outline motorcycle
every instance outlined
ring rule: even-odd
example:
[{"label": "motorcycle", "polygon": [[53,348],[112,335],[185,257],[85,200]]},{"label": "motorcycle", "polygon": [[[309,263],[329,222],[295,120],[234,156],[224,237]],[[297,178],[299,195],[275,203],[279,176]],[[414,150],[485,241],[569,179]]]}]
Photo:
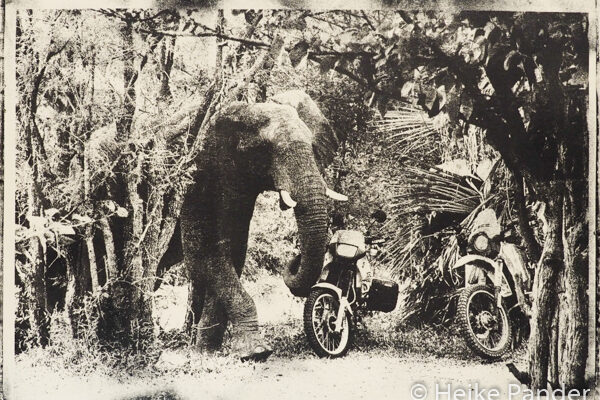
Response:
[{"label": "motorcycle", "polygon": [[490,209],[484,209],[474,219],[468,236],[461,246],[466,254],[459,259],[453,267],[454,271],[464,267],[465,286],[458,299],[457,314],[461,332],[464,336],[467,344],[476,354],[489,359],[497,359],[509,350],[513,337],[512,312],[520,312],[520,316],[527,320],[531,313],[531,291],[533,280],[527,265],[524,253],[518,245],[512,227],[503,230],[494,211]]},{"label": "motorcycle", "polygon": [[[386,239],[375,236],[364,236],[362,232],[354,230],[337,230],[333,235],[328,245],[320,278],[312,288],[305,303],[303,317],[304,329],[311,347],[319,357],[338,358],[346,354],[352,344],[357,317],[362,310],[390,312],[395,308],[398,298],[398,284],[393,281],[374,278],[374,273],[371,262]],[[377,211],[371,216],[380,223],[386,220],[385,213]]]}]

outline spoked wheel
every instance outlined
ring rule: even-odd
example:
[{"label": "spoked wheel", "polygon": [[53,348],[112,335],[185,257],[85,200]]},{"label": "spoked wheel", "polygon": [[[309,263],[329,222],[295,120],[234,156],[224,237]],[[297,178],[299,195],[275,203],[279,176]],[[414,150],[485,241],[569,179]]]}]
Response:
[{"label": "spoked wheel", "polygon": [[335,293],[329,290],[319,288],[312,290],[305,304],[304,313],[304,329],[311,347],[319,357],[325,357],[334,358],[343,356],[348,350],[352,340],[353,330],[352,321],[348,314],[344,313],[341,329],[336,332],[335,325],[338,311],[340,304]]},{"label": "spoked wheel", "polygon": [[500,357],[508,351],[511,343],[511,328],[506,309],[503,303],[501,307],[497,310],[495,297],[490,287],[485,285],[474,285],[464,289],[459,298],[458,307],[459,322],[463,334],[469,346],[474,352],[483,357],[492,359]]}]

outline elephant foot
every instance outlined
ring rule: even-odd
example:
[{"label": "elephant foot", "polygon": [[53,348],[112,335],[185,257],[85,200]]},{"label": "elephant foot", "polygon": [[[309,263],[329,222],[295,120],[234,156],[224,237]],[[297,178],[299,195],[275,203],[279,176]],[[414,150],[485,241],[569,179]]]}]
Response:
[{"label": "elephant foot", "polygon": [[266,359],[274,352],[269,346],[265,345],[261,345],[259,344],[252,349],[248,352],[240,356],[240,360],[243,362],[250,361],[261,362],[266,361]]},{"label": "elephant foot", "polygon": [[238,354],[242,362],[249,361],[265,361],[273,352],[270,346],[263,343],[263,339],[258,330],[258,325],[256,319],[251,319],[249,324],[238,324],[236,331],[233,334],[233,339],[232,348],[234,353]]}]

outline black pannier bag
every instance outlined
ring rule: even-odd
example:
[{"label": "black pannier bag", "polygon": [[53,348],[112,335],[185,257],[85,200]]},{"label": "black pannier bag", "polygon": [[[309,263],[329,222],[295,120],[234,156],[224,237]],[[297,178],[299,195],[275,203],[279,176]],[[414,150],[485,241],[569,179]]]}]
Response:
[{"label": "black pannier bag", "polygon": [[367,308],[370,310],[388,312],[392,311],[396,306],[398,298],[399,290],[398,284],[394,281],[388,280],[373,279],[367,300]]}]

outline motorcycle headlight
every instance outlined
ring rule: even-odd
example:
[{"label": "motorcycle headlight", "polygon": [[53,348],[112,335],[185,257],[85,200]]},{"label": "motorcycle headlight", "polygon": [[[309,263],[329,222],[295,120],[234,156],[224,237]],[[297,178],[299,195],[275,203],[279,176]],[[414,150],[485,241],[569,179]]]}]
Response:
[{"label": "motorcycle headlight", "polygon": [[473,242],[473,246],[477,251],[481,252],[485,252],[489,250],[490,244],[489,240],[487,236],[482,234],[483,235],[478,235]]},{"label": "motorcycle headlight", "polygon": [[346,244],[338,244],[337,247],[336,251],[338,256],[346,258],[352,258],[356,255],[358,248],[355,246],[350,245]]}]

